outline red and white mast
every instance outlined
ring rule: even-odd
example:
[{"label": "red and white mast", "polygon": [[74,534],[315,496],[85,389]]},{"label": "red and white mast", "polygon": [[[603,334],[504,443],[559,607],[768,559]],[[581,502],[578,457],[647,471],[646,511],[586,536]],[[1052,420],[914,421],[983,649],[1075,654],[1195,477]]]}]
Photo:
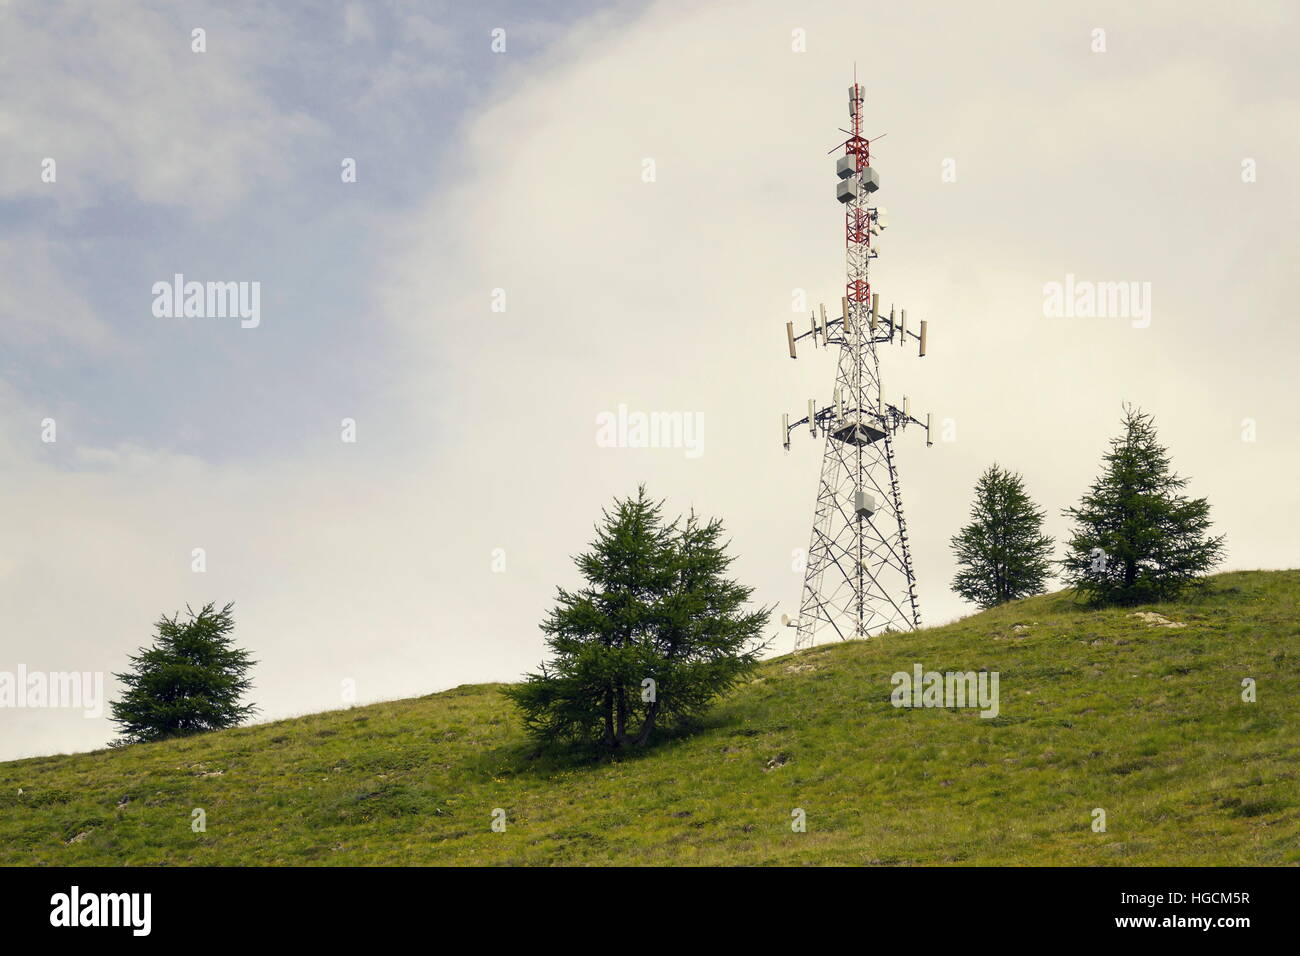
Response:
[{"label": "red and white mast", "polygon": [[822,407],[810,399],[806,418],[792,424],[783,416],[785,448],[794,429],[806,424],[814,437],[825,437],[824,454],[799,617],[786,622],[798,628],[797,646],[811,645],[822,626],[829,626],[841,638],[867,637],[887,631],[912,630],[921,624],[892,439],[895,433],[910,424],[925,425],[929,444],[929,422],[912,417],[906,396],[898,405],[888,401],[881,379],[878,344],[917,340],[921,356],[925,354],[926,322],[915,333],[907,328],[906,314],[883,316],[869,280],[869,261],[878,256],[877,236],[885,226],[884,211],[870,204],[881,180],[870,164],[870,143],[862,134],[863,87],[855,80],[849,91],[850,135],[836,164],[836,197],[845,209],[846,281],[840,318],[813,315],[810,330],[796,336],[792,322],[786,325],[791,358],[796,356],[797,342],[811,335],[814,344],[840,345],[832,402]]}]

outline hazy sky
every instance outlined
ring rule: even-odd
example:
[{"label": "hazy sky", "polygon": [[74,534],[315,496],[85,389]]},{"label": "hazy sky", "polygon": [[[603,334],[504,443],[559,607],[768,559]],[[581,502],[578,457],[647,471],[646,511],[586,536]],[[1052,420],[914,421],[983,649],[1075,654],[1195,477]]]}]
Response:
[{"label": "hazy sky", "polygon": [[[1151,412],[1192,494],[1208,496],[1233,569],[1295,566],[1298,527],[1295,275],[1300,123],[1296,12],[1290,3],[1078,4],[660,3],[607,6],[543,3],[32,3],[0,5],[0,670],[120,672],[163,611],[235,600],[238,641],[257,657],[254,697],[267,719],[343,706],[346,681],[362,703],[520,675],[544,656],[538,625],[605,503],[645,482],[669,507],[723,517],[739,557],[733,571],[779,613],[796,611],[802,582],[793,553],[807,546],[821,447],[805,436],[781,450],[779,416],[830,396],[834,359],[824,350],[787,358],[783,330],[799,290],[831,307],[843,292],[843,230],[832,170],[855,63],[867,91],[865,121],[891,222],[872,272],[876,292],[930,324],[929,356],[887,352],[884,375],[952,440],[906,433],[896,442],[924,621],[939,624],[971,610],[952,594],[949,538],[965,518],[975,477],[993,460],[1021,472],[1059,539],[1069,527],[1060,514],[1090,483],[1127,400]],[[100,746],[115,734],[110,721],[65,709],[0,709],[0,758]],[[260,283],[260,321],[156,316],[153,285],[186,280]],[[620,408],[698,415],[697,448],[600,447],[596,418]],[[1150,318],[1048,315],[1045,286],[1129,282],[1149,292]]]}]

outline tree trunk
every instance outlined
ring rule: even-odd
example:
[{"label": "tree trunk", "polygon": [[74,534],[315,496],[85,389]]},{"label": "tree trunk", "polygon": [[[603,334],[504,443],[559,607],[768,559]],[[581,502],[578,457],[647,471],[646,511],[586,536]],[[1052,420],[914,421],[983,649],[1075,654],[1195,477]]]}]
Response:
[{"label": "tree trunk", "polygon": [[616,728],[615,735],[617,740],[622,741],[626,738],[627,722],[627,708],[625,688],[620,685],[617,690]]},{"label": "tree trunk", "polygon": [[650,704],[640,731],[632,743],[638,747],[643,746],[648,742],[654,727],[657,715],[658,701],[656,700]]},{"label": "tree trunk", "polygon": [[611,749],[615,748],[617,741],[615,734],[613,720],[613,692],[612,687],[607,687],[603,701],[604,710],[605,744]]}]

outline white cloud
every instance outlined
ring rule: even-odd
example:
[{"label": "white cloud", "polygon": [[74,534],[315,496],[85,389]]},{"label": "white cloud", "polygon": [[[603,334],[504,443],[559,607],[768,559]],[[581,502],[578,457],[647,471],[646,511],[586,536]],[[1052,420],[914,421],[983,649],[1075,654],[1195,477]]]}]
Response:
[{"label": "white cloud", "polygon": [[[267,57],[275,55],[272,7],[261,8],[262,30],[210,8],[193,11],[194,20],[136,4],[128,17],[114,5],[8,4],[0,8],[0,84],[23,93],[0,100],[0,130],[11,145],[0,162],[0,197],[51,197],[72,209],[95,203],[106,187],[125,186],[137,199],[185,208],[202,217],[216,215],[245,195],[253,181],[281,180],[289,173],[274,157],[286,157],[288,143],[320,133],[316,123],[301,113],[282,110],[255,80]],[[58,178],[54,185],[40,182],[41,160],[55,158]],[[207,53],[191,51],[191,28],[207,30]]]}]

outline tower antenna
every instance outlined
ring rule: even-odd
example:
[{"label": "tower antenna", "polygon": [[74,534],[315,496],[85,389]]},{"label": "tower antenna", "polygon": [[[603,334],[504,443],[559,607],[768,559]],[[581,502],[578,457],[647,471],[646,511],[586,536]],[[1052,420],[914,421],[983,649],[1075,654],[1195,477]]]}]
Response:
[{"label": "tower antenna", "polygon": [[912,417],[908,397],[897,401],[882,381],[878,347],[915,341],[922,358],[927,352],[927,321],[920,321],[916,330],[908,328],[906,309],[896,316],[892,304],[886,317],[869,282],[869,261],[879,256],[879,235],[887,225],[887,211],[871,204],[881,180],[870,164],[870,142],[862,136],[863,87],[857,82],[855,63],[853,84],[849,89],[850,131],[837,164],[836,198],[845,208],[846,281],[840,317],[827,319],[824,305],[813,315],[810,329],[796,336],[793,323],[787,323],[787,343],[791,358],[797,358],[797,343],[811,336],[814,345],[840,346],[832,399],[822,406],[810,399],[807,416],[791,424],[789,414],[783,416],[783,444],[789,451],[792,432],[806,424],[812,437],[823,439],[824,448],[799,616],[788,624],[797,627],[796,647],[809,647],[827,629],[840,639],[863,638],[886,632],[919,628],[920,616],[892,437],[912,423],[925,427],[927,446],[931,445],[930,416]]}]

